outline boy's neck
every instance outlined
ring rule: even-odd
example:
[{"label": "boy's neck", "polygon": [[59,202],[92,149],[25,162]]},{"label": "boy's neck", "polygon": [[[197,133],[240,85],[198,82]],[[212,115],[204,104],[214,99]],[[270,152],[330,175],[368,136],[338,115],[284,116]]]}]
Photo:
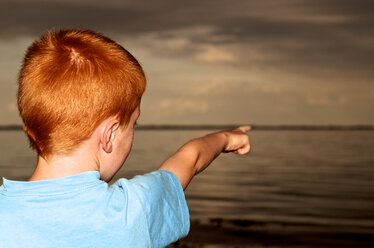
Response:
[{"label": "boy's neck", "polygon": [[99,165],[95,159],[94,154],[89,152],[84,149],[79,149],[70,156],[53,156],[47,160],[40,156],[38,156],[38,160],[36,168],[29,180],[30,181],[46,180],[75,175],[78,174],[89,171],[99,171]]}]

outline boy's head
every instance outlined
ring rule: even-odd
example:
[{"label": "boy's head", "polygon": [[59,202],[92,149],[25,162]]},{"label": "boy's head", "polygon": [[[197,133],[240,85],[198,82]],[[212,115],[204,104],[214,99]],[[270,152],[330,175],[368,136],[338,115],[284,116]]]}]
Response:
[{"label": "boy's head", "polygon": [[65,155],[72,151],[83,141],[90,137],[95,128],[104,120],[111,116],[117,116],[122,126],[127,125],[134,110],[139,106],[142,95],[145,89],[146,80],[142,68],[134,57],[121,46],[108,38],[89,30],[62,30],[48,32],[28,48],[19,77],[18,104],[20,115],[24,124],[24,129],[29,138],[31,146],[37,150],[40,156],[45,157],[52,155]]}]

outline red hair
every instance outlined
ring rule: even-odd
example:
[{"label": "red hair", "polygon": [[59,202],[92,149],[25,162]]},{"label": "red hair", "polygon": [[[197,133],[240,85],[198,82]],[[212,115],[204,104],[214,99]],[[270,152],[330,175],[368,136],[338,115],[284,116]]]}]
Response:
[{"label": "red hair", "polygon": [[43,35],[28,48],[19,76],[18,104],[20,115],[24,124],[24,129],[30,141],[31,147],[37,150],[39,155],[46,157],[53,154],[66,154],[75,148],[84,140],[90,137],[94,130],[102,121],[111,116],[119,116],[121,125],[127,125],[132,113],[140,103],[141,97],[145,89],[146,81],[144,73],[138,61],[126,50],[121,46],[105,36],[89,30],[64,30],[58,31],[54,30]]}]

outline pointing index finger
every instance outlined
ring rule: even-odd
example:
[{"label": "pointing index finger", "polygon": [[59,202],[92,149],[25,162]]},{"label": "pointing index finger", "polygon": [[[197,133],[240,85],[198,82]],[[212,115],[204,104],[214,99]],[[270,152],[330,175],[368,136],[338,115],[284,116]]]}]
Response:
[{"label": "pointing index finger", "polygon": [[251,130],[251,126],[247,126],[249,125],[245,126],[240,126],[238,129],[243,132],[247,132]]}]

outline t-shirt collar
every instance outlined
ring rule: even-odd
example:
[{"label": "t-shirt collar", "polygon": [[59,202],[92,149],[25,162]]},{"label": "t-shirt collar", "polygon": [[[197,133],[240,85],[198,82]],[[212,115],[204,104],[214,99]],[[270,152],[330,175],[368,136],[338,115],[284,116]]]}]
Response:
[{"label": "t-shirt collar", "polygon": [[32,181],[21,181],[9,180],[3,177],[3,192],[14,194],[22,194],[24,195],[49,193],[51,194],[55,193],[70,192],[73,190],[81,190],[99,183],[105,183],[100,180],[100,173],[97,171],[88,171],[82,173],[70,176],[53,179],[46,180]]}]

